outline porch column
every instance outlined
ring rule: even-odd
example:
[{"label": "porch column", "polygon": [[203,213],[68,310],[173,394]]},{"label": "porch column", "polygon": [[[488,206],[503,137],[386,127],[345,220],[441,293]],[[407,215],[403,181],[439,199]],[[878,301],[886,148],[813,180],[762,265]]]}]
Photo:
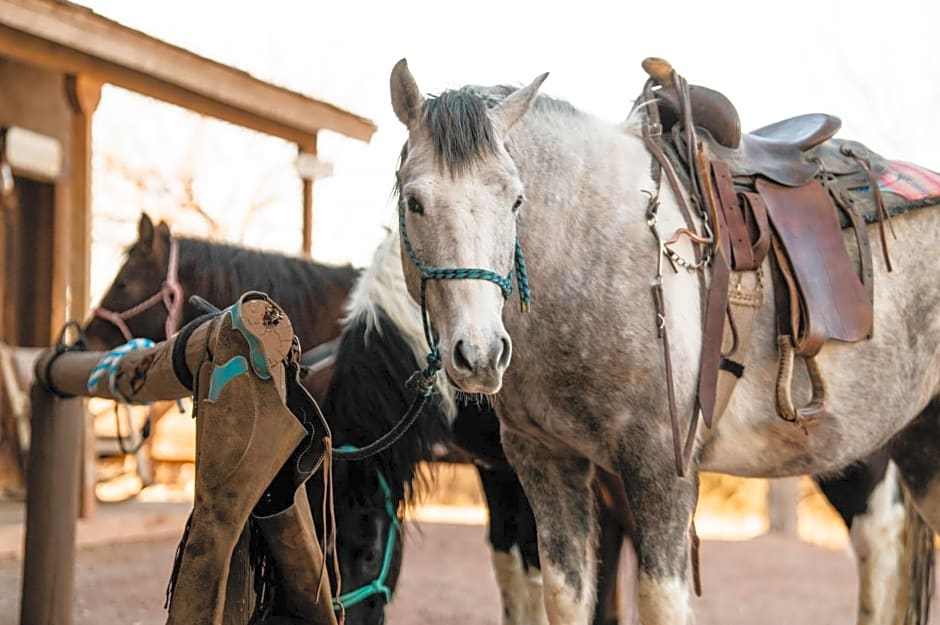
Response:
[{"label": "porch column", "polygon": [[[63,262],[67,264],[65,285],[54,285],[56,295],[64,294],[59,305],[53,304],[53,336],[66,320],[72,319],[80,321],[84,319],[90,305],[90,272],[92,193],[92,127],[93,115],[100,101],[102,82],[85,75],[67,75],[66,80],[66,92],[72,111],[71,135],[69,161],[69,215],[56,214],[55,227],[56,249],[62,251],[65,258],[57,263],[57,270],[53,275],[58,275]],[[79,475],[81,480],[79,511],[79,518],[92,518],[95,514],[95,437],[93,417],[83,408],[83,426],[80,440],[75,442],[82,446]]]}]

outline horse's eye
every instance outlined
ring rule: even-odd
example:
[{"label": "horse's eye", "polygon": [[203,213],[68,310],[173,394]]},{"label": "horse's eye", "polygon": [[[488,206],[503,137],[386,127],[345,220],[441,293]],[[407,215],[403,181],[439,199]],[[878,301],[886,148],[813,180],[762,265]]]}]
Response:
[{"label": "horse's eye", "polygon": [[114,284],[115,289],[121,291],[122,291],[126,290],[127,286],[127,281],[125,280],[117,280]]},{"label": "horse's eye", "polygon": [[512,207],[512,211],[516,213],[521,206],[524,200],[524,197],[520,194],[515,201]]},{"label": "horse's eye", "polygon": [[417,199],[410,195],[406,200],[407,207],[409,211],[418,214],[424,214],[424,210],[422,205]]}]

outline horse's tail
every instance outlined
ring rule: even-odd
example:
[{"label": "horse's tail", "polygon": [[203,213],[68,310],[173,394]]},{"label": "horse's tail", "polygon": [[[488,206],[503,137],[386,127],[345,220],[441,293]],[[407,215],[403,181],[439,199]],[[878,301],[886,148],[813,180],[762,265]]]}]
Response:
[{"label": "horse's tail", "polygon": [[911,497],[905,488],[901,487],[904,507],[905,520],[901,538],[902,542],[902,570],[906,572],[906,578],[902,580],[897,599],[897,606],[895,622],[899,625],[927,625],[934,586],[934,533],[915,508]]}]

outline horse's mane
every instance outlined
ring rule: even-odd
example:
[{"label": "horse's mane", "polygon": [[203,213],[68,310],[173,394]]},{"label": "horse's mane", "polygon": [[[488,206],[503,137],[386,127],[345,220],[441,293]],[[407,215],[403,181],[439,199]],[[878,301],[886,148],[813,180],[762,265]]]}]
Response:
[{"label": "horse's mane", "polygon": [[[382,310],[376,310],[376,326],[368,327],[365,319],[357,318],[346,328],[337,353],[333,374],[322,409],[329,420],[335,446],[352,445],[359,447],[367,445],[390,429],[407,410],[418,391],[406,382],[417,368],[409,345]],[[451,440],[450,429],[436,396],[426,406],[416,423],[389,449],[370,459],[349,464],[351,491],[355,491],[354,483],[370,483],[364,476],[378,468],[390,486],[395,503],[412,498],[415,494],[414,484],[419,463],[431,460],[433,445]],[[349,496],[367,498],[368,493],[351,492]]]},{"label": "horse's mane", "polygon": [[[516,91],[516,87],[501,85],[486,87],[470,85],[454,90],[447,90],[438,95],[427,98],[424,105],[424,125],[429,130],[438,160],[447,167],[452,176],[458,174],[497,149],[497,138],[486,110],[497,107],[507,96]],[[578,110],[568,102],[541,94],[535,99],[534,111],[568,114],[579,114]]]},{"label": "horse's mane", "polygon": [[[424,361],[428,349],[422,333],[419,309],[407,293],[399,257],[397,232],[392,232],[377,250],[370,267],[365,271],[349,297],[344,332],[336,357],[333,374],[323,407],[332,427],[335,445],[366,445],[391,428],[410,406],[416,391],[405,383]],[[396,501],[413,498],[415,491],[413,487],[418,463],[432,459],[432,445],[451,440],[450,423],[456,413],[455,398],[443,378],[437,386],[444,392],[434,396],[415,425],[394,445],[371,461],[350,464],[349,471],[372,471],[378,465],[391,488]]]},{"label": "horse's mane", "polygon": [[[359,275],[359,271],[350,265],[337,266],[318,263],[306,258],[250,249],[230,244],[192,238],[178,237],[180,258],[180,272],[194,276],[194,288],[196,292],[206,293],[210,301],[219,306],[227,306],[246,290],[257,290],[267,293],[281,306],[299,329],[303,318],[315,319],[326,312],[327,293],[335,289],[348,290]],[[188,271],[187,266],[196,266],[196,271]]]},{"label": "horse's mane", "polygon": [[[361,320],[368,339],[375,335],[375,341],[383,341],[387,326],[392,326],[402,339],[406,350],[413,355],[412,371],[425,366],[425,358],[430,351],[423,332],[420,308],[407,291],[400,260],[400,241],[398,233],[395,229],[380,244],[374,253],[372,262],[362,275],[352,290],[346,304],[347,312],[343,325],[350,326]],[[437,387],[441,393],[441,402],[448,420],[453,420],[456,414],[456,404],[453,390],[442,372],[438,374]],[[385,315],[387,323],[380,323],[380,315]]]}]

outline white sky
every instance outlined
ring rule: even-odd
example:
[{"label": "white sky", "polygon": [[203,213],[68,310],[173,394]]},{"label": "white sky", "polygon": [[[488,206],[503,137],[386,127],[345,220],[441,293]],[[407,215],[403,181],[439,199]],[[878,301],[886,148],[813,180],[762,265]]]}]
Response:
[{"label": "white sky", "polygon": [[[562,3],[480,0],[462,3],[423,0],[390,2],[169,0],[143,3],[124,0],[81,0],[97,12],[139,30],[372,119],[380,128],[369,145],[321,132],[320,157],[334,163],[334,176],[316,184],[314,256],[321,261],[366,263],[392,214],[389,198],[396,157],[406,135],[388,105],[388,75],[396,60],[406,56],[421,89],[428,93],[465,84],[526,83],[543,71],[552,72],[542,90],[614,122],[624,118],[645,80],[639,62],[646,56],[663,56],[691,82],[716,88],[735,102],[746,130],[796,114],[821,110],[843,118],[842,136],[859,140],[885,155],[940,169],[940,68],[935,4],[908,0],[872,2],[637,2],[584,0]],[[93,297],[108,284],[120,249],[134,238],[134,227],[141,208],[169,217],[171,207],[141,193],[106,167],[105,159],[117,159],[136,171],[152,169],[168,180],[187,168],[195,173],[196,194],[209,212],[234,226],[225,235],[252,245],[297,251],[300,241],[300,194],[292,166],[293,146],[196,117],[116,89],[107,89],[95,119],[95,237]],[[240,233],[245,207],[263,196],[271,205]],[[176,229],[200,232],[200,222],[180,222]]]}]

